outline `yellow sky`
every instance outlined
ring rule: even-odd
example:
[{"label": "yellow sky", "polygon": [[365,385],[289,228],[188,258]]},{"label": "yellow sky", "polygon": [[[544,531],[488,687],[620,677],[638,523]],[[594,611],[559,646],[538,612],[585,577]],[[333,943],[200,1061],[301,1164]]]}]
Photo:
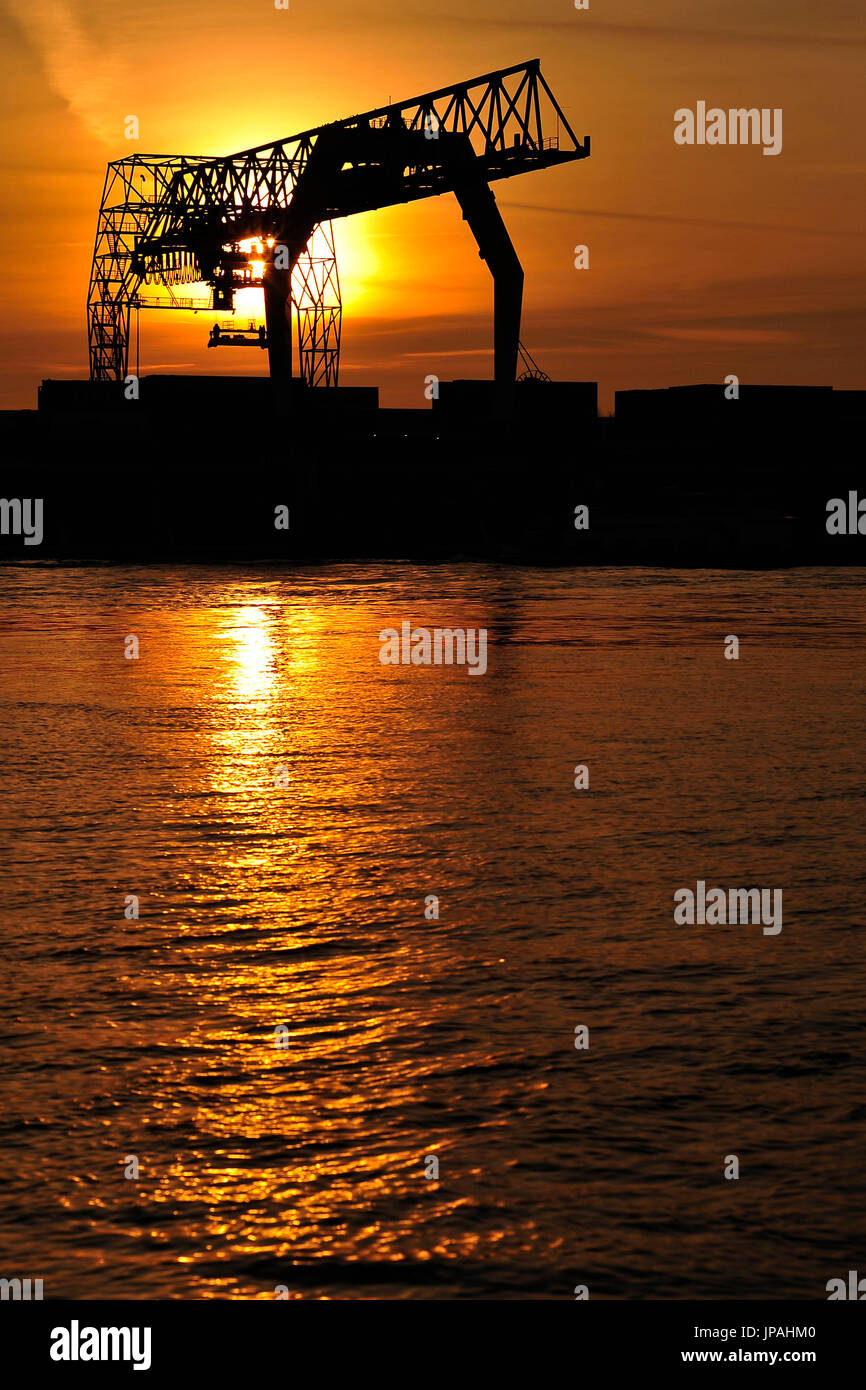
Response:
[{"label": "yellow sky", "polygon": [[[0,324],[0,407],[32,406],[40,378],[87,374],[85,296],[105,163],[132,153],[228,153],[536,56],[578,136],[592,134],[592,158],[494,185],[526,275],[523,339],[553,377],[600,380],[605,405],[614,388],[724,379],[863,386],[864,159],[862,154],[864,33],[860,0],[709,0],[591,0],[588,12],[560,0],[476,0],[465,17],[418,1],[292,0],[288,12],[262,0],[149,0],[127,7],[104,0],[1,0],[0,165],[0,265],[5,294]],[[492,374],[492,284],[452,198],[389,209],[336,224],[344,300],[342,381],[381,385],[384,404],[424,405],[424,378]],[[262,372],[266,356],[256,350],[206,350],[208,319],[142,314],[141,371]],[[719,106],[783,108],[784,152],[770,159],[754,147],[679,147],[673,142],[674,110],[702,101]],[[573,269],[574,246],[590,247],[590,270]],[[124,119],[138,116],[140,140],[124,139]]]}]

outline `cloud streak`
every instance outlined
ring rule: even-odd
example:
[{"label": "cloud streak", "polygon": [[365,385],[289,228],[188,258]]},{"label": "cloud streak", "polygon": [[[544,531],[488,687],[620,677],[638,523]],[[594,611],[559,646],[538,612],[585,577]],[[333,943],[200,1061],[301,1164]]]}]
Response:
[{"label": "cloud streak", "polygon": [[805,46],[811,49],[822,46],[839,48],[862,47],[866,40],[861,34],[833,35],[812,33],[735,31],[724,28],[711,30],[681,26],[648,25],[584,19],[553,20],[492,18],[476,18],[449,14],[435,16],[437,22],[475,28],[541,31],[554,32],[558,38],[573,37],[583,42],[595,35],[613,35],[621,39],[657,40],[667,42],[699,42],[744,44],[751,43],[775,46]]},{"label": "cloud streak", "polygon": [[575,218],[588,217],[706,227],[722,231],[729,230],[769,231],[812,236],[824,236],[861,239],[866,238],[864,231],[745,221],[735,221],[661,214],[600,210],[580,208],[575,209],[526,203],[513,201],[497,200],[500,207],[526,210],[541,213],[568,216]]}]

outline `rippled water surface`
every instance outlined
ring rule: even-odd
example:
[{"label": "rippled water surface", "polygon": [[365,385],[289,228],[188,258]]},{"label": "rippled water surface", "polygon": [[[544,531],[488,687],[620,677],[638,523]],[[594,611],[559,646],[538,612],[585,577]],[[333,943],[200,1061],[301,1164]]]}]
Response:
[{"label": "rippled water surface", "polygon": [[[279,1284],[294,1297],[570,1297],[580,1282],[599,1298],[825,1298],[825,1284],[865,1258],[863,908],[866,855],[866,578],[854,570],[762,573],[339,566],[306,570],[4,568],[0,573],[2,1035],[4,1039],[0,1157],[4,1179],[0,1275],[44,1277],[46,1297],[272,1298]],[[489,672],[380,665],[378,632],[402,623],[489,629]],[[703,878],[709,885],[782,888],[784,930],[774,938],[755,926],[675,926],[672,893]],[[724,659],[726,635],[739,635],[740,660]],[[730,1154],[740,1157],[740,1181],[722,1177]],[[573,789],[578,763],[589,766],[589,790]],[[124,918],[127,894],[140,898],[139,920]],[[139,660],[124,659],[126,636],[139,637]],[[573,1046],[579,1024],[589,1026],[589,1051]],[[123,1177],[129,1155],[141,1161],[138,1182]],[[424,918],[429,894],[440,898],[439,920]]]}]

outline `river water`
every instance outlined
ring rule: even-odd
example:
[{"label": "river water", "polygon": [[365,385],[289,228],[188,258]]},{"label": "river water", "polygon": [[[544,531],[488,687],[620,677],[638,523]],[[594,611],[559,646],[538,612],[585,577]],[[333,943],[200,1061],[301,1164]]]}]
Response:
[{"label": "river water", "polygon": [[[866,576],[854,569],[761,573],[394,566],[235,570],[208,568],[55,568],[23,565],[0,570],[2,1032],[4,1039],[0,1152],[4,1181],[0,1275],[44,1278],[46,1297],[179,1298],[479,1298],[614,1298],[815,1298],[864,1258],[864,866],[866,862]],[[487,629],[488,671],[381,664],[378,632],[407,620],[415,626]],[[782,889],[784,926],[675,924],[672,894],[695,884]],[[739,636],[739,660],[725,659],[727,636]],[[589,788],[574,788],[576,765],[587,766]]]}]

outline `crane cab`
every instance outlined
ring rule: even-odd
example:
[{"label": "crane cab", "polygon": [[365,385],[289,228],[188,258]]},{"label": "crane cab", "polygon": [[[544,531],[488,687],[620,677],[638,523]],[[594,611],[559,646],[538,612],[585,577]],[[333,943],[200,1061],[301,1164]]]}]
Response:
[{"label": "crane cab", "polygon": [[267,335],[266,326],[251,320],[246,327],[230,324],[226,325],[215,322],[211,329],[208,341],[208,348],[226,346],[251,346],[263,349],[267,348]]}]

